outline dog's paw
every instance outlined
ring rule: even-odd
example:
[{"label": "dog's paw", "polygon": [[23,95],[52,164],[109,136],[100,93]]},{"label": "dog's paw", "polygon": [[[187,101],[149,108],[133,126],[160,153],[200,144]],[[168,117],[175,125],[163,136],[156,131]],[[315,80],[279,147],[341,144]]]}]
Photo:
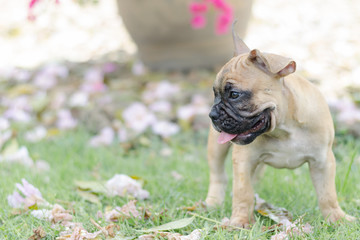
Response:
[{"label": "dog's paw", "polygon": [[357,220],[358,219],[354,217],[345,213],[345,212],[340,209],[339,209],[332,211],[329,215],[328,213],[327,221],[333,223],[344,221],[352,222]]},{"label": "dog's paw", "polygon": [[212,208],[216,208],[222,205],[223,201],[224,200],[218,197],[208,196],[207,197],[205,201],[207,207]]},{"label": "dog's paw", "polygon": [[215,208],[220,206],[223,204],[225,196],[225,188],[226,184],[224,183],[212,183],[211,185],[210,183],[209,189],[206,200],[205,199],[206,205],[210,208]]},{"label": "dog's paw", "polygon": [[351,222],[353,222],[357,220],[357,218],[350,215],[347,215],[347,213],[344,217],[345,220]]},{"label": "dog's paw", "polygon": [[230,226],[235,227],[243,228],[246,229],[250,229],[250,227],[251,223],[250,223],[249,219],[237,217],[231,217],[230,222]]}]

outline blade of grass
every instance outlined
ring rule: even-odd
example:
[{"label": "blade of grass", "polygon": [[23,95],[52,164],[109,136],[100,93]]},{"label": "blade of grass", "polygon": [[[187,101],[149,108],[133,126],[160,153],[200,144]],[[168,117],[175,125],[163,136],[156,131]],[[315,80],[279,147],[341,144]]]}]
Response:
[{"label": "blade of grass", "polygon": [[351,169],[357,154],[357,152],[355,151],[352,153],[351,160],[347,169],[347,170],[343,184],[341,188],[340,192],[341,194],[344,190],[347,184],[347,183]]}]

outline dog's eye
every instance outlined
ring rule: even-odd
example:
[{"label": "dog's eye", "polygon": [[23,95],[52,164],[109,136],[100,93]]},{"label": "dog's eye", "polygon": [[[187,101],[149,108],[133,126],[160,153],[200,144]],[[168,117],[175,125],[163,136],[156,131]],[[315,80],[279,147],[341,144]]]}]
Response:
[{"label": "dog's eye", "polygon": [[240,94],[240,93],[235,91],[231,91],[230,93],[230,97],[229,95],[230,99],[235,99],[239,98]]}]

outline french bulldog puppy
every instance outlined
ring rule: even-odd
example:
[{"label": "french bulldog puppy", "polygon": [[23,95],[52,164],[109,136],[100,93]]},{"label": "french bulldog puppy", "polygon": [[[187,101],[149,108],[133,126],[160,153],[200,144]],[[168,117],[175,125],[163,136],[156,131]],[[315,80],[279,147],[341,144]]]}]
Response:
[{"label": "french bulldog puppy", "polygon": [[295,75],[296,63],[291,59],[271,53],[260,52],[258,49],[250,50],[234,31],[233,25],[233,35],[236,55],[227,63],[223,67],[217,75],[213,88],[215,96],[214,104],[209,115],[212,121],[208,141],[208,162],[210,169],[210,183],[206,202],[208,206],[215,206],[221,204],[224,199],[227,180],[224,168],[224,161],[231,144],[233,145],[232,157],[233,165],[233,191],[231,225],[247,228],[254,220],[254,194],[252,182],[255,173],[265,164],[278,168],[285,168],[294,169],[308,163],[313,184],[317,194],[319,206],[323,216],[330,222],[334,222],[344,219],[352,222],[355,218],[345,213],[338,204],[335,186],[335,160],[332,148],[334,137],[334,130],[332,118],[327,104],[319,90],[311,83],[302,77]]}]

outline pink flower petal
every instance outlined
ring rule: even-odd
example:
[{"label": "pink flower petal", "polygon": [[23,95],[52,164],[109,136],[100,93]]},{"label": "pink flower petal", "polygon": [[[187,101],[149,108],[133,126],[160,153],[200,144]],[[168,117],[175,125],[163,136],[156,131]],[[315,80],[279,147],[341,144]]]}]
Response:
[{"label": "pink flower petal", "polygon": [[223,11],[226,10],[231,9],[230,5],[224,0],[210,0],[214,6],[216,8]]},{"label": "pink flower petal", "polygon": [[216,20],[216,34],[220,35],[223,34],[227,33],[228,30],[231,23],[233,19],[233,15],[232,12],[227,12],[229,13],[224,13],[219,15]]},{"label": "pink flower petal", "polygon": [[205,27],[206,23],[206,19],[203,15],[197,14],[199,15],[194,15],[191,21],[191,26],[195,29],[199,29]]},{"label": "pink flower petal", "polygon": [[205,13],[208,9],[208,7],[206,3],[204,2],[202,3],[198,2],[194,2],[189,5],[189,11],[193,14]]},{"label": "pink flower petal", "polygon": [[30,9],[34,7],[37,2],[38,4],[39,0],[31,0],[29,4],[29,7]]}]

